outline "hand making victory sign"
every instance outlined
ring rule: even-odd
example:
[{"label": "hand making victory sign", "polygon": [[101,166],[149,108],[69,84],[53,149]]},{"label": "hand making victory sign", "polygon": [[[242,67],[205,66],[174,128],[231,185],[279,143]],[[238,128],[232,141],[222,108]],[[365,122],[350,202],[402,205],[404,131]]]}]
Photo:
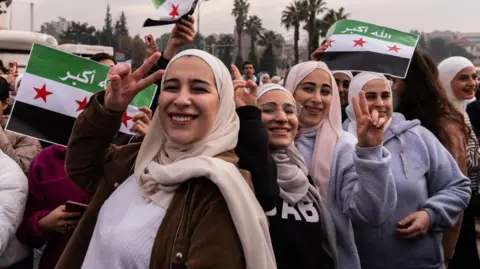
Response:
[{"label": "hand making victory sign", "polygon": [[107,76],[109,81],[106,90],[104,100],[104,105],[107,109],[118,112],[122,112],[126,110],[128,106],[139,92],[145,88],[151,85],[156,81],[160,80],[164,74],[164,70],[160,70],[145,78],[143,78],[159,59],[162,55],[159,53],[155,53],[147,59],[142,66],[132,73],[131,67],[127,65],[117,65],[111,68]]},{"label": "hand making victory sign", "polygon": [[[233,72],[233,82],[235,94],[235,102],[237,108],[249,105],[250,106],[255,106],[257,97],[258,85],[251,80],[247,81],[244,81],[240,72],[236,66],[232,65],[231,67]],[[246,89],[249,88],[249,91]]]},{"label": "hand making victory sign", "polygon": [[384,126],[387,121],[383,118],[379,118],[379,114],[377,110],[373,110],[370,114],[364,91],[360,91],[359,100],[355,95],[352,99],[355,114],[357,123],[357,128],[358,146],[367,148],[370,147],[375,147],[380,145],[383,143],[384,131]]}]

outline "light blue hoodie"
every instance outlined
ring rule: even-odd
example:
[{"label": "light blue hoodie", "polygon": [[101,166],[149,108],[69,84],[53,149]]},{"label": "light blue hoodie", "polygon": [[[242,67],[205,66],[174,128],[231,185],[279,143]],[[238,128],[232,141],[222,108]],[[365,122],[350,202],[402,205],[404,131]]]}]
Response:
[{"label": "light blue hoodie", "polygon": [[[392,164],[391,168],[394,176],[397,195],[397,205],[395,211],[386,221],[375,227],[354,222],[355,240],[360,257],[362,268],[369,269],[410,269],[445,268],[444,264],[442,244],[442,233],[451,229],[457,221],[459,214],[467,207],[470,197],[469,180],[461,172],[455,160],[432,133],[420,125],[419,120],[407,121],[402,114],[394,113],[392,117],[392,122],[384,135],[384,145],[391,154]],[[431,219],[430,231],[423,237],[416,239],[403,239],[396,236],[397,222],[410,214],[421,210],[427,211]]]},{"label": "light blue hoodie", "polygon": [[[390,218],[396,206],[397,194],[393,177],[390,169],[391,155],[384,147],[380,146],[373,148],[362,148],[356,147],[357,139],[347,132],[343,132],[335,147],[330,172],[330,180],[328,193],[327,206],[335,225],[338,259],[337,264],[339,269],[360,269],[360,261],[354,238],[353,223],[362,223],[373,226],[378,226]],[[296,140],[295,145],[309,164],[316,139],[316,132],[308,134],[302,134]]]}]

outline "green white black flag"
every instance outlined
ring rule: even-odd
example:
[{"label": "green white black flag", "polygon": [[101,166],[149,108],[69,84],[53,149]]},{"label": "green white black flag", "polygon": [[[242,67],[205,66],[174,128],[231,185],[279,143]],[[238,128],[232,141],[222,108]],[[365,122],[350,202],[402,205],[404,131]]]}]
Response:
[{"label": "green white black flag", "polygon": [[406,77],[409,65],[418,41],[419,36],[414,34],[403,32],[397,30],[363,22],[351,20],[342,20],[336,22],[329,30],[327,34],[327,43],[329,46],[322,56],[322,60],[326,62],[331,70],[367,71],[381,73],[402,78]]},{"label": "green white black flag", "polygon": [[164,25],[176,23],[180,19],[185,16],[189,14],[193,14],[198,0],[152,0],[154,6],[157,11],[158,17],[157,19],[147,19],[144,24],[143,27],[159,26]]},{"label": "green white black flag", "polygon": [[[29,61],[18,92],[6,129],[55,144],[66,145],[68,141],[76,118],[85,108],[91,96],[97,92],[104,90],[107,84],[106,76],[110,68],[99,63],[37,44],[34,44],[30,56]],[[150,86],[138,94],[126,110],[122,118],[122,122],[119,132],[131,134],[130,129],[133,125],[133,117],[138,111],[138,107],[151,105],[157,86]]]}]

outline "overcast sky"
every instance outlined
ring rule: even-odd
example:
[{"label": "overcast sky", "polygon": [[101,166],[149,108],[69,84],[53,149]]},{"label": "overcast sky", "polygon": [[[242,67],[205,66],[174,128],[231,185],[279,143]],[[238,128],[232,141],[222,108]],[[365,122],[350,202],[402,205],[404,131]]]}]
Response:
[{"label": "overcast sky", "polygon": [[[435,30],[449,30],[468,32],[480,32],[480,0],[359,0],[327,0],[328,8],[334,8],[345,7],[353,19],[361,20],[405,31],[412,29],[418,29],[429,32]],[[167,27],[142,28],[143,21],[148,17],[155,18],[155,10],[151,0],[33,0],[35,4],[35,30],[38,30],[43,22],[53,20],[60,16],[73,20],[91,23],[98,28],[102,27],[107,4],[110,3],[114,19],[118,16],[122,10],[126,12],[131,33],[144,35],[150,33],[158,36],[171,29]],[[231,15],[233,0],[211,0],[201,6],[201,34],[224,33],[233,33],[234,19]],[[265,28],[272,29],[284,34],[287,38],[293,36],[287,33],[280,24],[281,12],[292,0],[250,0],[251,5],[250,13],[259,16],[263,21]],[[17,30],[29,30],[29,4],[32,0],[13,0],[13,28]],[[302,32],[303,38],[307,34]]]}]

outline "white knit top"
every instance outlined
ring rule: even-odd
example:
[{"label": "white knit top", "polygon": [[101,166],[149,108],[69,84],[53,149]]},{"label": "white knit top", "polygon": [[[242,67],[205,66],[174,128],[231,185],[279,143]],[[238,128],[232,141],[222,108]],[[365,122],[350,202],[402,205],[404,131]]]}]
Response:
[{"label": "white knit top", "polygon": [[149,267],[150,260],[153,244],[160,225],[165,215],[166,211],[156,204],[147,202],[142,197],[142,193],[136,182],[136,178],[132,175],[126,182],[119,186],[101,208],[96,225],[82,268],[85,269],[100,268],[131,269],[144,269]]}]

